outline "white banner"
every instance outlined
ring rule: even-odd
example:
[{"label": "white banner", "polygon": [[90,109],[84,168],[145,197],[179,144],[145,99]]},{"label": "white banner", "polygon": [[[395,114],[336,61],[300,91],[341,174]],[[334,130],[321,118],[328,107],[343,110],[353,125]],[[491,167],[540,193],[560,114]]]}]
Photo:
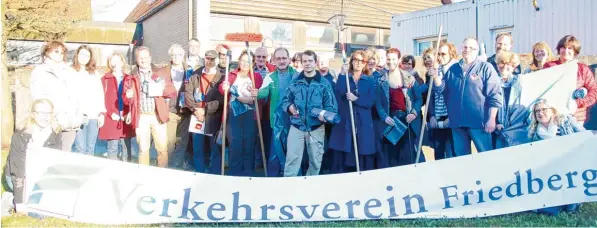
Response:
[{"label": "white banner", "polygon": [[589,131],[581,133],[489,152],[413,165],[356,173],[289,178],[257,178],[210,175],[158,168],[115,161],[48,149],[27,151],[27,206],[33,211],[43,214],[87,223],[104,224],[194,223],[217,222],[337,221],[342,220],[426,218],[468,218],[500,215],[559,205],[593,201],[597,201],[597,160],[594,152],[597,147],[597,135]]},{"label": "white banner", "polygon": [[578,66],[578,61],[573,61],[568,63],[552,67],[531,73],[522,75],[519,78],[522,88],[521,97],[521,104],[530,107],[534,103],[536,99],[541,98],[547,99],[548,102],[558,110],[560,114],[571,114],[575,112],[577,108],[577,105],[573,97],[573,94],[576,89]]}]

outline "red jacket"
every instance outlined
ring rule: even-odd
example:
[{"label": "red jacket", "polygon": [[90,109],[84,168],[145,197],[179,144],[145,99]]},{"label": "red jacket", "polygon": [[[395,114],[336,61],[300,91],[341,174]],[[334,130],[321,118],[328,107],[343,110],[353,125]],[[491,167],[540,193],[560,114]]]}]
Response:
[{"label": "red jacket", "polygon": [[[111,73],[107,73],[101,78],[105,99],[106,113],[104,113],[104,125],[99,130],[98,137],[103,140],[113,140],[123,138],[130,138],[135,136],[135,130],[139,112],[138,105],[136,101],[136,95],[139,91],[138,83],[136,79],[130,75],[124,73],[123,80],[122,96],[123,106],[123,119],[129,113],[131,113],[132,123],[129,125],[124,122],[124,120],[116,121],[111,118],[112,113],[119,115],[118,92],[118,87],[116,77]],[[129,89],[133,89],[135,96],[129,99],[123,94]]]},{"label": "red jacket", "polygon": [[[588,93],[584,98],[576,99],[577,106],[579,109],[575,115],[579,121],[583,121],[586,117],[586,108],[588,108],[595,104],[597,100],[597,85],[595,81],[595,78],[591,70],[588,66],[584,64],[579,62],[578,64],[577,83],[577,90],[583,87],[587,89]],[[554,66],[562,64],[560,60],[548,62],[544,65],[544,68],[548,68]]]},{"label": "red jacket", "polygon": [[[165,82],[165,86],[162,97],[155,97],[155,102],[156,112],[158,119],[160,123],[165,123],[169,121],[169,105],[166,101],[167,98],[172,99],[177,99],[177,93],[176,89],[173,84],[170,75],[169,69],[152,67],[152,80],[156,80],[158,77],[162,77]],[[133,77],[137,79],[136,82],[136,87],[140,88],[139,70],[135,70],[133,73]],[[140,96],[135,96],[137,104],[137,108],[140,109]],[[138,120],[134,123],[138,123]]]}]

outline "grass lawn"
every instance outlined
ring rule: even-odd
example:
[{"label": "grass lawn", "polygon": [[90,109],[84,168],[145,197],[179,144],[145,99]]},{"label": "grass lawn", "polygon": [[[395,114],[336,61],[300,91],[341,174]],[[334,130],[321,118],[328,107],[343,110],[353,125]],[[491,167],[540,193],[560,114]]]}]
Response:
[{"label": "grass lawn", "polygon": [[[163,224],[167,226],[193,227],[198,226],[230,226],[251,227],[255,226],[278,227],[311,227],[315,226],[334,227],[370,227],[374,226],[381,227],[398,226],[402,227],[423,226],[464,226],[468,227],[487,226],[508,226],[512,227],[529,226],[545,227],[566,226],[597,227],[597,202],[592,203],[585,203],[581,208],[580,212],[576,214],[570,214],[562,213],[558,216],[549,216],[532,213],[520,213],[508,215],[485,218],[469,219],[453,219],[431,220],[414,219],[410,220],[385,220],[342,222],[295,223],[266,223],[258,224],[252,223],[232,224],[228,223],[224,224],[178,224],[174,225],[170,224]],[[17,216],[14,215],[1,218],[1,227],[93,227],[97,227],[97,225],[91,224],[76,223],[65,220],[51,218],[39,219],[21,215]],[[8,153],[7,151],[2,151],[2,167],[3,167]],[[5,192],[5,181],[2,177],[2,192]],[[161,226],[159,225],[148,225],[147,227]]]}]

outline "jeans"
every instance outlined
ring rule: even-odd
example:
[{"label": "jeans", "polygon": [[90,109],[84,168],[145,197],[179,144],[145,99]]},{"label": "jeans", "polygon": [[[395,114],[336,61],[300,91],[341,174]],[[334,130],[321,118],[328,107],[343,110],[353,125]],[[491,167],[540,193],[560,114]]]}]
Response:
[{"label": "jeans", "polygon": [[453,128],[452,131],[454,147],[455,156],[457,157],[471,154],[471,139],[473,142],[478,152],[483,152],[488,151],[494,149],[492,143],[492,138],[491,134],[486,132],[483,128]]},{"label": "jeans", "polygon": [[98,127],[98,119],[89,119],[88,123],[81,126],[81,129],[77,132],[74,143],[74,152],[94,156],[95,146],[97,139],[99,130]]},{"label": "jeans", "polygon": [[452,129],[443,129],[435,128],[429,130],[429,139],[434,151],[435,156],[435,160],[440,160],[442,159],[454,157],[454,152],[452,138]]},{"label": "jeans", "polygon": [[[192,134],[193,146],[193,161],[196,173],[197,172],[215,174],[221,174],[221,163],[222,159],[221,150],[221,146],[217,144],[212,136],[208,136],[200,134]],[[206,151],[210,153],[209,160],[209,167],[206,167],[205,160],[205,155]]]},{"label": "jeans", "polygon": [[167,125],[166,123],[160,123],[156,114],[141,114],[139,118],[139,122],[136,131],[136,136],[139,147],[139,164],[150,165],[150,154],[151,142],[153,138],[154,145],[157,152],[157,161],[158,167],[166,168],[168,164],[167,143],[168,142]]},{"label": "jeans", "polygon": [[132,149],[131,145],[132,141],[132,138],[120,138],[122,139],[114,140],[107,140],[107,155],[109,159],[114,160],[126,161],[130,162],[132,157]]},{"label": "jeans", "polygon": [[306,175],[310,176],[319,175],[324,152],[323,143],[325,139],[325,128],[323,125],[310,133],[301,131],[294,126],[290,126],[287,143],[287,152],[284,173],[284,177],[290,177],[297,176],[301,166],[305,145],[308,145],[307,152],[309,159],[309,166]]},{"label": "jeans", "polygon": [[233,176],[253,176],[255,168],[255,149],[257,133],[257,124],[255,118],[255,112],[252,109],[238,116],[230,116],[228,125],[230,134],[230,148],[228,161],[229,167],[229,174]]},{"label": "jeans", "polygon": [[170,119],[167,124],[168,144],[168,168],[183,169],[183,165],[190,135],[189,131],[190,116],[179,115],[174,113],[170,113]]}]

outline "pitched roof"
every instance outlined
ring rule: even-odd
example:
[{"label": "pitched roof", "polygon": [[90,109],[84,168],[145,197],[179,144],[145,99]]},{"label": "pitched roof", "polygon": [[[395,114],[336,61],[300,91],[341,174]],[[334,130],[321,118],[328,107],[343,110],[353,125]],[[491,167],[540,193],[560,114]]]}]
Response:
[{"label": "pitched roof", "polygon": [[159,12],[158,7],[162,6],[163,7],[168,4],[176,0],[141,0],[137,5],[131,12],[124,21],[124,22],[131,23],[135,23],[140,22],[141,19],[144,19],[150,16],[150,12],[152,14],[157,12],[158,10]]}]

